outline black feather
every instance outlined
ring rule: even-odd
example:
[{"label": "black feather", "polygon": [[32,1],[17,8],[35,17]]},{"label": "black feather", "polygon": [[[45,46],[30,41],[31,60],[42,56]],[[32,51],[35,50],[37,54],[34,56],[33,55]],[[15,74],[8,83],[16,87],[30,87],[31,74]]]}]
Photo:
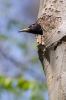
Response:
[{"label": "black feather", "polygon": [[34,24],[36,25],[32,25],[28,31],[29,33],[38,34],[42,35],[42,29],[40,25],[38,24]]}]

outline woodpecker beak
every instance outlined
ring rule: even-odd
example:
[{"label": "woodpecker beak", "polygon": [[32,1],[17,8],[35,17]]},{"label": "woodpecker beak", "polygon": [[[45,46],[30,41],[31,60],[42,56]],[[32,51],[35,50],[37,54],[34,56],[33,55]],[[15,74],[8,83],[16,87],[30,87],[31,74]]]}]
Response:
[{"label": "woodpecker beak", "polygon": [[30,28],[25,28],[27,29],[20,30],[17,32],[28,32]]}]

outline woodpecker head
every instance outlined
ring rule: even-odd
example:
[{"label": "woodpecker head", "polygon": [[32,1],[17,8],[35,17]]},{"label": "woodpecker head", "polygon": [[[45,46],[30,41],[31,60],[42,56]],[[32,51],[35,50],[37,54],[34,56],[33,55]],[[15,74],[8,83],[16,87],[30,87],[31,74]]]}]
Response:
[{"label": "woodpecker head", "polygon": [[18,31],[21,32],[28,32],[29,33],[38,34],[42,35],[42,30],[40,25],[36,23],[34,23],[30,25],[29,24],[28,28]]}]

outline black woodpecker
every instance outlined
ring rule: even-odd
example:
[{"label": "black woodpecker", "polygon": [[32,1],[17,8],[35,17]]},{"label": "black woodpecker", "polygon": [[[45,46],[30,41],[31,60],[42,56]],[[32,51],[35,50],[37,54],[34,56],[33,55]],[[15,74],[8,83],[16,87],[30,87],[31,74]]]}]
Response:
[{"label": "black woodpecker", "polygon": [[21,32],[28,32],[29,33],[42,35],[42,29],[40,25],[36,23],[34,23],[30,25],[29,24],[28,28],[18,31]]}]

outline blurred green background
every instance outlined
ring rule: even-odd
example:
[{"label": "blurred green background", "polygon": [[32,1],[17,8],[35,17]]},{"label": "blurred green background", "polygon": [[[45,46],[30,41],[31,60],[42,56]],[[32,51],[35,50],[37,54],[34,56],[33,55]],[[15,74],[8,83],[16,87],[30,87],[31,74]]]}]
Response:
[{"label": "blurred green background", "polygon": [[38,58],[36,43],[36,40],[34,35],[25,33],[18,33],[18,30],[25,28],[30,24],[36,21],[37,19],[39,7],[39,0],[4,0],[0,0],[0,100],[48,100],[48,96],[47,89],[46,85],[45,78],[42,66]]}]

